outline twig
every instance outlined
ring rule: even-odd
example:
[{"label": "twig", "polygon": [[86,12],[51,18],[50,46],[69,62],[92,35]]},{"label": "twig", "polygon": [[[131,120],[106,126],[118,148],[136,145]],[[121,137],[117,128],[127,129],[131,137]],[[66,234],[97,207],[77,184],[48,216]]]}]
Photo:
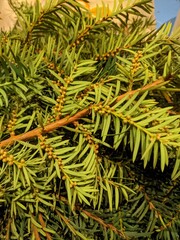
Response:
[{"label": "twig", "polygon": [[51,236],[48,232],[47,233],[44,229],[46,226],[46,225],[43,218],[41,212],[39,215],[39,221],[43,229],[44,230],[47,238],[47,240],[52,240]]},{"label": "twig", "polygon": [[85,214],[85,215],[94,220],[104,227],[105,228],[107,228],[111,230],[115,233],[120,236],[124,239],[128,239],[126,235],[125,237],[125,234],[121,231],[115,227],[113,226],[115,225],[105,223],[104,220],[83,209],[80,210]]},{"label": "twig", "polygon": [[19,135],[13,136],[7,139],[0,142],[0,147],[9,146],[7,145],[12,145],[14,142],[19,141],[26,141],[33,138],[38,136],[42,134],[43,133],[47,133],[52,131],[60,127],[64,126],[73,122],[81,118],[86,115],[87,115],[90,110],[91,109],[85,109],[75,114],[74,116],[70,117],[66,117],[60,120],[54,122],[47,125],[42,129],[43,128],[37,128],[26,133],[21,134]]},{"label": "twig", "polygon": [[[23,133],[19,135],[13,136],[7,139],[0,142],[0,148],[3,147],[10,145],[17,141],[26,141],[35,137],[37,137],[41,135],[42,133],[46,133],[51,132],[56,129],[63,126],[67,125],[79,119],[80,119],[86,115],[90,112],[90,107],[88,108],[86,108],[81,111],[77,113],[73,116],[72,117],[68,116],[62,119],[56,121],[52,123],[46,125],[43,129],[41,128],[37,128],[26,133]],[[144,92],[144,91],[153,89],[166,84],[168,81],[165,82],[164,79],[159,79],[150,84],[148,84],[141,88],[127,92],[119,96],[116,100],[117,103],[119,101],[127,95],[131,96],[132,95],[138,92]]]},{"label": "twig", "polygon": [[[120,236],[124,239],[128,239],[126,235],[121,231],[115,227],[111,224],[107,224],[104,220],[99,217],[98,217],[95,215],[86,210],[82,209],[80,206],[76,205],[75,208],[77,210],[84,213],[86,216],[96,221],[97,222],[106,229],[110,229],[111,230],[115,233]],[[68,205],[69,205],[68,200],[65,198],[61,196],[60,199],[63,202]],[[59,199],[59,196],[56,197]]]},{"label": "twig", "polygon": [[35,238],[35,240],[41,240],[40,236],[39,235],[38,231],[36,227],[32,222],[31,224],[32,228]]},{"label": "twig", "polygon": [[150,84],[145,85],[144,87],[140,88],[130,91],[127,92],[119,96],[116,101],[118,102],[119,101],[127,95],[131,96],[132,95],[138,92],[142,92],[153,89],[159,87],[168,83],[168,81],[165,82],[164,79],[160,79],[158,80],[157,80]]}]

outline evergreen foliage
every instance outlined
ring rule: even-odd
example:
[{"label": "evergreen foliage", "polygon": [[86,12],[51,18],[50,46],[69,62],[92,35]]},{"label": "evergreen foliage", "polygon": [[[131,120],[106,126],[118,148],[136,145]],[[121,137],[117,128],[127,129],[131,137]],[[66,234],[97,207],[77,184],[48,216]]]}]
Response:
[{"label": "evergreen foliage", "polygon": [[[156,239],[179,240],[180,226],[180,117],[178,106],[178,97],[180,90],[180,57],[179,31],[169,36],[171,25],[164,25],[158,30],[146,31],[154,23],[141,12],[151,12],[150,0],[142,0],[128,1],[126,6],[122,6],[122,0],[116,2],[111,12],[106,5],[98,9],[95,16],[78,2],[73,0],[55,0],[47,2],[43,9],[38,2],[31,8],[14,7],[19,19],[12,32],[0,34],[0,196],[0,239],[45,239],[49,240],[54,239]],[[133,21],[130,15],[136,16]]]}]

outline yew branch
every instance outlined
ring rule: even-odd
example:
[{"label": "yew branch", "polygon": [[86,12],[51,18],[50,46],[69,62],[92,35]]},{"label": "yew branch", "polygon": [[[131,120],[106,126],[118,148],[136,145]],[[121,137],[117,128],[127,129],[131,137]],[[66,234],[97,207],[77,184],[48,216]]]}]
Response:
[{"label": "yew branch", "polygon": [[[118,229],[111,224],[105,222],[104,220],[88,211],[84,209],[77,205],[75,205],[75,210],[78,210],[79,212],[83,212],[86,216],[94,220],[104,228],[107,229],[109,229],[114,232],[120,236],[121,236],[122,239],[128,239],[124,232]],[[62,201],[63,202],[67,205],[69,205],[69,203],[67,199],[65,197],[61,196],[57,196],[57,199]]]},{"label": "yew branch", "polygon": [[35,240],[41,240],[37,227],[32,223],[31,222],[32,230],[33,234],[34,233]]},{"label": "yew branch", "polygon": [[[42,214],[40,212],[39,217],[39,219],[40,223],[44,230],[45,227],[46,229],[46,225],[43,218]],[[45,231],[46,236],[47,240],[52,240],[51,235],[47,232]]]},{"label": "yew branch", "polygon": [[29,132],[18,135],[13,136],[7,139],[0,142],[0,147],[4,147],[12,144],[17,141],[26,141],[35,137],[37,137],[41,135],[43,133],[47,133],[52,131],[58,128],[69,124],[79,119],[88,114],[90,109],[88,108],[87,108],[77,113],[73,116],[72,117],[68,116],[62,119],[56,121],[45,126],[43,129],[40,127],[30,131]]},{"label": "yew branch", "polygon": [[131,96],[132,95],[138,92],[143,92],[149,90],[156,89],[154,88],[159,88],[159,87],[168,83],[168,81],[164,81],[164,79],[160,79],[158,80],[157,80],[152,83],[146,85],[141,88],[140,88],[133,90],[127,92],[119,96],[116,101],[118,102],[119,101],[124,97],[127,95]]},{"label": "yew branch", "polygon": [[[87,115],[90,111],[90,107],[88,107],[75,114],[74,116],[68,116],[62,119],[56,121],[52,123],[46,125],[43,129],[40,127],[30,131],[26,133],[21,133],[23,134],[13,136],[7,139],[0,142],[0,148],[3,147],[10,145],[17,141],[26,141],[35,137],[37,137],[41,135],[42,133],[46,134],[45,133],[51,132],[56,129],[69,124]],[[155,88],[159,88],[161,86],[166,84],[168,82],[166,81],[165,83],[164,79],[160,79],[153,82],[135,90],[129,91],[119,96],[116,100],[117,101],[119,101],[127,95],[131,96],[137,92],[143,92],[149,90],[151,90]]]}]

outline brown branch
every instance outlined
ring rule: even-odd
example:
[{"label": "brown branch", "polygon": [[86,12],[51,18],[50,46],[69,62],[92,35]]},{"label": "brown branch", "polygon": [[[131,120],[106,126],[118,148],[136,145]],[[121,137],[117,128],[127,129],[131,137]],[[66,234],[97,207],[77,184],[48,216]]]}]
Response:
[{"label": "brown branch", "polygon": [[[41,128],[37,128],[26,133],[23,133],[19,135],[13,136],[7,139],[0,142],[0,148],[3,147],[10,145],[17,141],[26,141],[35,137],[37,137],[42,134],[45,133],[51,132],[56,129],[63,126],[67,125],[83,117],[89,113],[90,111],[90,107],[85,109],[84,109],[73,116],[69,116],[46,125],[43,129]],[[161,86],[167,83],[168,81],[165,82],[164,79],[161,79],[157,80],[152,83],[148,84],[141,88],[127,92],[119,96],[116,100],[117,103],[119,101],[127,95],[131,96],[137,92],[144,92],[144,91],[153,89]]]},{"label": "brown branch", "polygon": [[115,227],[113,226],[115,225],[105,223],[104,220],[93,214],[83,209],[80,210],[85,214],[85,215],[94,220],[104,227],[105,229],[107,228],[109,229],[124,239],[128,239],[126,235],[125,237],[125,234],[121,231]]},{"label": "brown branch", "polygon": [[[83,212],[86,216],[92,219],[97,222],[106,229],[110,229],[111,230],[118,235],[122,237],[122,239],[128,239],[126,235],[121,231],[115,227],[111,224],[106,223],[104,220],[97,216],[84,209],[77,205],[76,205],[74,210],[78,210],[79,212]],[[69,205],[69,203],[67,199],[65,197],[61,196],[57,196],[57,199],[63,202],[67,205]]]},{"label": "brown branch", "polygon": [[136,89],[131,91],[129,91],[119,96],[116,101],[118,102],[119,101],[127,95],[131,96],[132,95],[138,92],[142,92],[153,89],[159,87],[168,83],[168,81],[165,82],[164,79],[160,79],[158,80],[157,80],[152,83],[146,85],[141,88]]},{"label": "brown branch", "polygon": [[33,223],[31,223],[33,234],[34,232],[35,240],[41,240],[40,236],[39,235],[38,231],[36,227]]},{"label": "brown branch", "polygon": [[45,232],[47,239],[48,240],[52,240],[51,235],[47,232],[44,230],[45,227],[46,229],[46,225],[42,216],[42,214],[39,214],[39,221],[44,231],[45,231]]},{"label": "brown branch", "polygon": [[17,141],[26,141],[33,138],[38,136],[42,134],[43,133],[47,133],[52,131],[60,127],[64,126],[73,122],[79,119],[88,114],[90,109],[86,109],[88,108],[85,109],[75,114],[74,116],[70,117],[66,117],[62,119],[49,124],[44,127],[44,129],[40,128],[37,128],[26,133],[21,134],[19,135],[13,136],[7,139],[0,142],[0,147],[4,147],[12,144]]}]

